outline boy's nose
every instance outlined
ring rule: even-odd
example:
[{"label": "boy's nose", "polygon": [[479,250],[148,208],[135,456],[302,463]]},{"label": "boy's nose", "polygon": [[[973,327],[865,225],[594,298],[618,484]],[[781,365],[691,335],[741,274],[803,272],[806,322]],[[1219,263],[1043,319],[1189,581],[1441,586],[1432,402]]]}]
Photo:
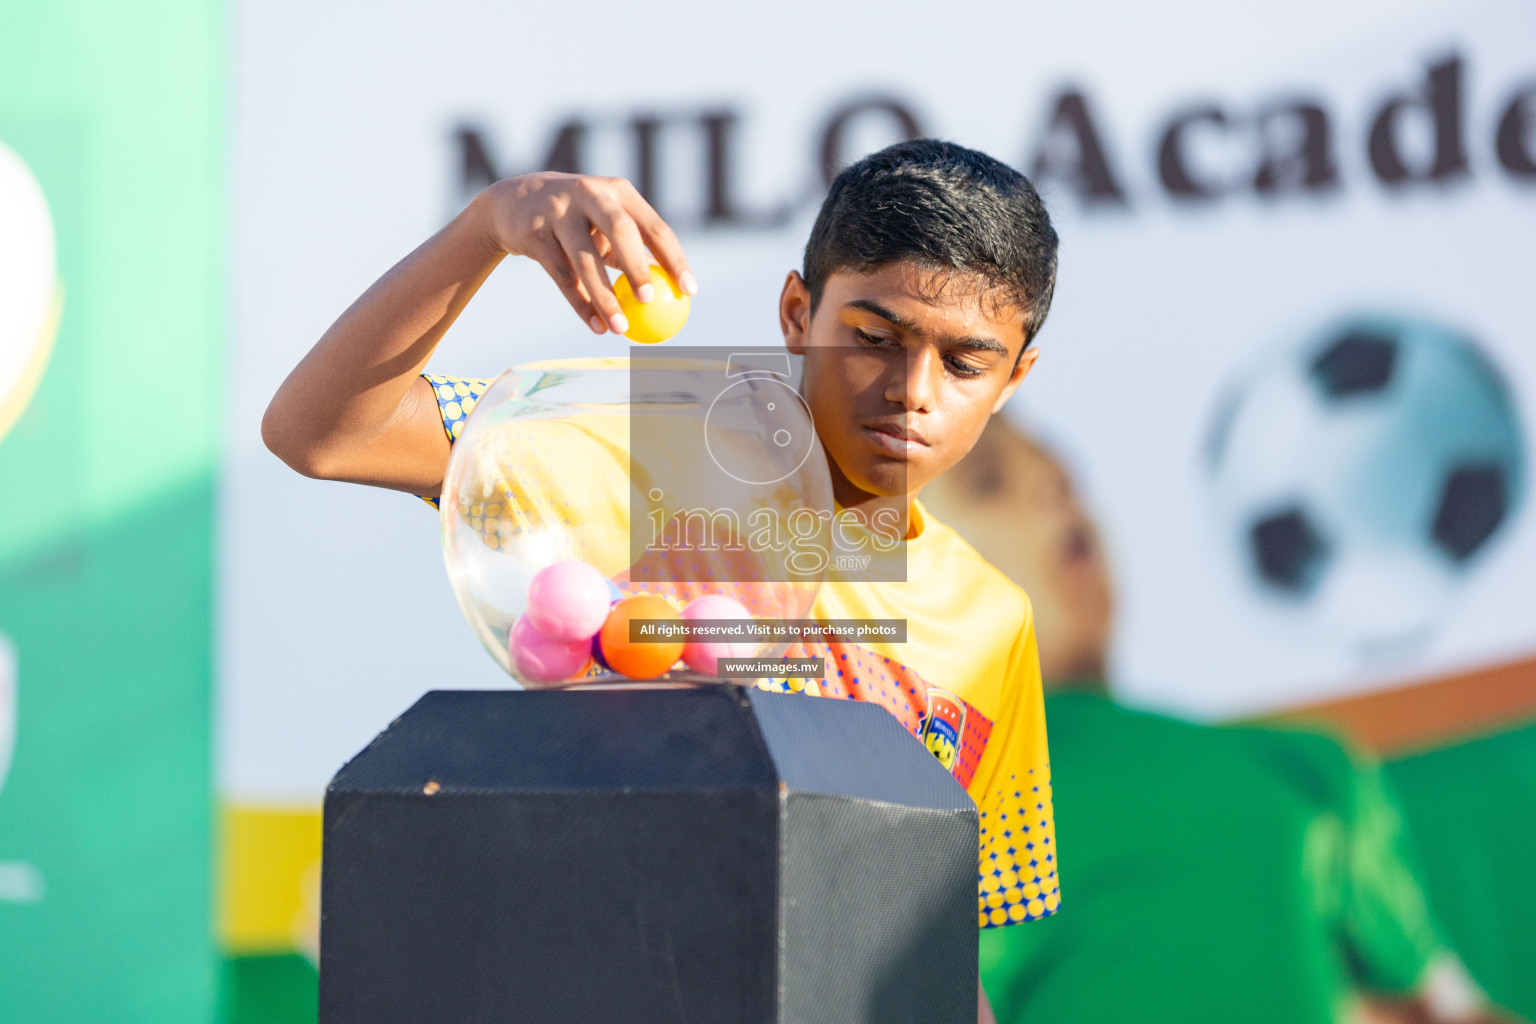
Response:
[{"label": "boy's nose", "polygon": [[906,358],[896,365],[894,372],[895,378],[887,389],[887,399],[899,404],[911,412],[926,412],[932,409],[938,387],[938,378],[934,375],[943,373],[942,357],[928,346],[922,346],[908,351]]}]

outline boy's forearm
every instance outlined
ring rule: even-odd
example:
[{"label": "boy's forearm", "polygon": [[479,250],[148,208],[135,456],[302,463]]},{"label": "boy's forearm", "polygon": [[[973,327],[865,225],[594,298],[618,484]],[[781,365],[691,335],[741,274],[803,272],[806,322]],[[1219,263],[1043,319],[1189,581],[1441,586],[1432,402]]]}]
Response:
[{"label": "boy's forearm", "polygon": [[[649,281],[654,256],[688,295],[698,289],[675,235],[633,185],[621,179],[543,172],[503,180],[482,191],[456,219],[392,268],[343,313],[283,383],[264,416],[261,434],[270,449],[295,469],[308,475],[390,487],[422,494],[438,491],[450,452],[431,389],[419,376],[436,346],[475,292],[506,255],[523,254],[543,266],[579,317],[596,333],[624,333],[628,326],[605,267],[618,267],[633,281]],[[647,282],[634,290],[639,303],[651,302],[654,288]]]},{"label": "boy's forearm", "polygon": [[449,451],[430,391],[418,377],[439,341],[483,282],[506,255],[492,240],[484,193],[449,224],[385,273],[336,320],[287,378],[271,402],[262,424],[263,440],[285,462],[307,475],[353,480],[427,493],[440,482]]}]

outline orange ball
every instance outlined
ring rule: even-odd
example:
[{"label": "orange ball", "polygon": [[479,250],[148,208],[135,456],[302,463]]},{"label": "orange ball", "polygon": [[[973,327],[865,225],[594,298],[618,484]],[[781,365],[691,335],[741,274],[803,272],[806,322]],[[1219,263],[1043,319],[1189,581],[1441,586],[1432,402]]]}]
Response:
[{"label": "orange ball", "polygon": [[670,669],[682,656],[685,644],[682,638],[657,642],[631,642],[630,637],[630,623],[634,620],[651,620],[660,623],[680,624],[683,618],[664,598],[655,595],[641,594],[618,602],[611,610],[598,636],[604,660],[616,671],[635,679],[655,678]]}]

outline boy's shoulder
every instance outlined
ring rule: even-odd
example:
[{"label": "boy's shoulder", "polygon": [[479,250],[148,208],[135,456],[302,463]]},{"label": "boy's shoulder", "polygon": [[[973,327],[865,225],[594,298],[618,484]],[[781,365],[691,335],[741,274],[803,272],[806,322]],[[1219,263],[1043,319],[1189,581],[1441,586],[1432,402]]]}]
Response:
[{"label": "boy's shoulder", "polygon": [[938,519],[919,501],[914,503],[922,518],[925,544],[925,568],[930,575],[951,578],[959,584],[957,588],[944,587],[942,592],[964,592],[971,598],[991,605],[1018,622],[1018,631],[1022,633],[1033,624],[1033,608],[1028,594],[1005,574],[989,562],[950,526]]},{"label": "boy's shoulder", "polygon": [[909,577],[902,590],[899,612],[907,621],[907,643],[899,655],[931,684],[952,693],[992,721],[1014,702],[1016,687],[1027,684],[1033,660],[1026,650],[1033,628],[1033,609],[1025,592],[985,559],[949,526],[932,517],[919,503],[917,510],[922,517],[922,543],[909,561]]}]

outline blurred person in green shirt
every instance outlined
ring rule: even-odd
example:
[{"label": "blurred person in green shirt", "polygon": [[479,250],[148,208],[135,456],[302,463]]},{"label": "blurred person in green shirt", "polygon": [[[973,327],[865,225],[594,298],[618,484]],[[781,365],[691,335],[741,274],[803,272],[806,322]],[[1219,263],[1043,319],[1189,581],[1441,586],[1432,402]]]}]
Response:
[{"label": "blurred person in green shirt", "polygon": [[982,976],[1000,1024],[1163,1024],[1439,1024],[1517,1020],[1489,1003],[1436,926],[1410,863],[1399,813],[1384,788],[1379,766],[1326,736],[1264,728],[1203,726],[1121,707],[1111,699],[1105,671],[1113,619],[1113,589],[1102,547],[1065,471],[1050,455],[995,416],[975,448],[958,466],[923,490],[924,502],[1033,597],[1044,681],[1055,803],[1064,849],[1063,912],[1028,929],[1000,929],[981,937]]}]

